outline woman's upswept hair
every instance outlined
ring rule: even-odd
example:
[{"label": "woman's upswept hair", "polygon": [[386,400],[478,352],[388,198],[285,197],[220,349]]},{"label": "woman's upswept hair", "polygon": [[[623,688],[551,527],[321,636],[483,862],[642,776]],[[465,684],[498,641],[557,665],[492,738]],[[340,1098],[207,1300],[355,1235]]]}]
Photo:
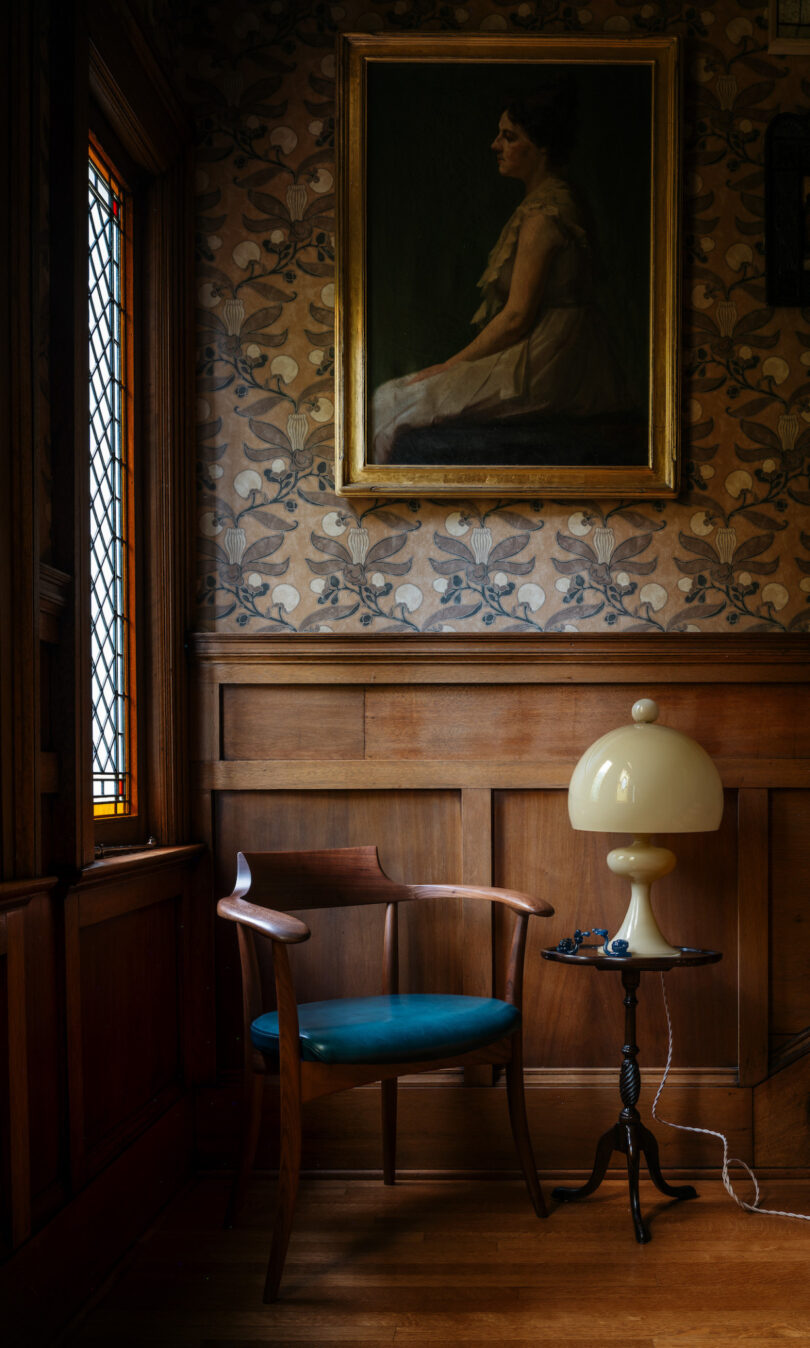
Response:
[{"label": "woman's upswept hair", "polygon": [[546,149],[550,161],[555,164],[565,164],[571,152],[577,133],[577,102],[574,82],[570,74],[563,73],[556,77],[550,77],[538,84],[532,92],[507,96],[503,107],[511,121],[519,125],[539,148]]}]

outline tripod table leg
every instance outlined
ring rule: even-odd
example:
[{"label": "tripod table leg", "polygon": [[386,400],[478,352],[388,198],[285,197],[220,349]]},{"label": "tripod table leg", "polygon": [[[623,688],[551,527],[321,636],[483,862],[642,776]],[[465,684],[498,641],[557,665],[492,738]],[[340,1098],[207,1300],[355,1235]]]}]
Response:
[{"label": "tripod table leg", "polygon": [[613,1125],[602,1136],[598,1142],[594,1164],[591,1176],[585,1184],[577,1188],[557,1187],[553,1190],[552,1196],[562,1202],[571,1201],[585,1197],[592,1193],[598,1188],[605,1176],[613,1150],[617,1148],[617,1126]]},{"label": "tripod table leg", "polygon": [[698,1197],[696,1189],[690,1185],[682,1185],[674,1186],[667,1183],[664,1179],[660,1167],[658,1143],[653,1134],[644,1126],[640,1124],[640,1147],[645,1156],[650,1176],[656,1187],[663,1193],[671,1197],[684,1200]]}]

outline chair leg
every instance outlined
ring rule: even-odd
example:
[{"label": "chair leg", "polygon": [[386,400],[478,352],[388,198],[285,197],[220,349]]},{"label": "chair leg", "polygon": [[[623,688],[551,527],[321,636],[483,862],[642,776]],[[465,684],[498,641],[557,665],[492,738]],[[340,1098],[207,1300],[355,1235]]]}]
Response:
[{"label": "chair leg", "polygon": [[518,1034],[513,1041],[512,1057],[506,1068],[507,1090],[511,1127],[520,1165],[534,1209],[538,1216],[544,1218],[548,1215],[537,1173],[527,1120],[523,1076],[522,1041]]},{"label": "chair leg", "polygon": [[282,1081],[280,1108],[281,1134],[280,1141],[280,1158],[277,1208],[267,1269],[263,1300],[266,1305],[276,1300],[285,1262],[291,1231],[299,1181],[302,1139],[302,1127],[300,1090],[293,1089],[285,1092]]},{"label": "chair leg", "polygon": [[241,1148],[237,1167],[226,1210],[224,1226],[232,1227],[241,1207],[248,1178],[253,1166],[258,1142],[262,1110],[264,1079],[262,1075],[251,1072],[245,1087],[244,1115]]},{"label": "chair leg", "polygon": [[397,1080],[395,1077],[381,1081],[381,1102],[383,1157],[383,1176],[385,1185],[394,1185],[396,1178],[396,1143],[397,1121]]}]

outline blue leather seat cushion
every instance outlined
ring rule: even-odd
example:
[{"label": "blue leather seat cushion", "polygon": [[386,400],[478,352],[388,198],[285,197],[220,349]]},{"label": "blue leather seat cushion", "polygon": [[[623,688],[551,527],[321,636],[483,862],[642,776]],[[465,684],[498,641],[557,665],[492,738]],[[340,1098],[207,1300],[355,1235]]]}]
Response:
[{"label": "blue leather seat cushion", "polygon": [[[438,1059],[488,1044],[516,1030],[521,1018],[518,1008],[500,1000],[455,995],[401,994],[395,995],[325,1001],[298,1005],[302,1060],[329,1063],[373,1063]],[[253,1045],[267,1054],[278,1054],[278,1014],[274,1012],[260,1015],[250,1026]]]}]

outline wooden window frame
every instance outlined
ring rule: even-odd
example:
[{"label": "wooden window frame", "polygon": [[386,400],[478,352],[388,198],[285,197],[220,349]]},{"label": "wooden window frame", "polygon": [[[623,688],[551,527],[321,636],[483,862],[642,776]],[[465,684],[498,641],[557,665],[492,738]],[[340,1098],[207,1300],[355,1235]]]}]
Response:
[{"label": "wooden window frame", "polygon": [[138,285],[138,389],[136,414],[139,515],[135,519],[135,545],[139,555],[136,620],[142,657],[136,667],[139,683],[139,787],[142,802],[137,814],[94,820],[94,841],[110,845],[144,843],[153,835],[161,845],[185,841],[188,835],[185,787],[187,739],[184,648],[190,601],[189,531],[186,524],[192,487],[189,441],[193,403],[193,225],[191,183],[191,130],[126,4],[89,4],[89,75],[91,102],[111,130],[135,185]]},{"label": "wooden window frame", "polygon": [[[60,775],[49,823],[52,865],[68,878],[94,862],[96,845],[137,847],[153,835],[162,846],[188,842],[186,640],[192,597],[189,510],[193,495],[193,259],[192,128],[125,0],[83,0],[82,5],[54,11],[55,76],[52,111],[51,182],[53,265],[61,280],[52,315],[54,499],[60,503],[54,518],[53,565],[64,574],[70,588],[54,659],[56,750]],[[139,512],[134,533],[142,537],[137,615],[139,653],[139,814],[99,819],[93,818],[89,574],[87,231],[87,153],[89,132],[105,125],[111,138],[107,151],[131,179],[139,209],[138,266],[141,340],[138,350],[139,404],[137,414]]]},{"label": "wooden window frame", "polygon": [[121,191],[124,202],[122,227],[123,241],[123,386],[124,400],[122,469],[124,506],[124,695],[127,703],[126,760],[129,783],[126,807],[121,809],[93,806],[97,842],[114,842],[119,832],[136,833],[142,829],[142,818],[149,814],[139,780],[139,767],[142,756],[139,738],[139,697],[142,680],[138,631],[143,609],[141,555],[145,541],[140,520],[139,456],[141,363],[138,352],[142,341],[142,316],[138,281],[140,272],[138,250],[142,214],[138,188],[140,176],[127,159],[106,123],[91,104],[88,154],[98,171]]}]

